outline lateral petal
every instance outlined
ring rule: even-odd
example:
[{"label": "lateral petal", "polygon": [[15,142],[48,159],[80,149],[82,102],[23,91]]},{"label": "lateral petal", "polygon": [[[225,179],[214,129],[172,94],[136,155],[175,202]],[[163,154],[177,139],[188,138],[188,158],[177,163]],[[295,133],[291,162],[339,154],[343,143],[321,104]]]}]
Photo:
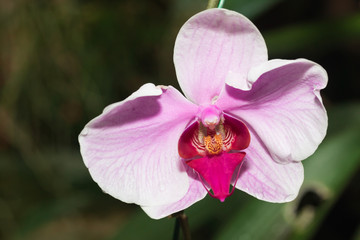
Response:
[{"label": "lateral petal", "polygon": [[276,163],[272,158],[259,138],[255,133],[251,131],[252,140],[250,146],[245,151],[246,153],[238,181],[237,180],[236,188],[246,192],[251,195],[261,200],[272,202],[288,202],[293,200],[297,196],[304,178],[303,167],[301,162],[297,163],[293,162],[285,164]]},{"label": "lateral petal", "polygon": [[322,102],[320,91],[327,85],[327,76],[326,72],[322,67],[315,63],[304,59],[296,60],[272,60],[250,70],[248,83],[251,83],[251,90],[245,91],[228,86],[225,87],[217,102],[217,106],[234,115],[245,122],[247,126],[257,133],[273,158],[278,162],[300,161],[313,154],[325,136],[327,128],[327,114]]},{"label": "lateral petal", "polygon": [[175,43],[174,54],[174,61],[177,77],[182,90],[189,99],[198,104],[209,104],[214,97],[219,95],[222,88],[229,73],[233,73],[229,77],[237,75],[237,82],[232,81],[234,85],[245,85],[247,73],[250,68],[267,60],[267,49],[263,37],[252,22],[242,15],[236,12],[225,9],[214,8],[206,10],[195,15],[188,20],[180,30]]},{"label": "lateral petal", "polygon": [[125,100],[107,107],[102,114],[88,123],[79,136],[82,157],[91,174],[92,178],[96,181],[103,191],[124,202],[150,206],[162,204],[168,204],[179,200],[185,195],[189,187],[189,182],[185,167],[178,154],[177,147],[178,139],[188,123],[196,115],[197,107],[186,99],[173,87],[163,88],[157,87],[152,84],[146,84]]}]

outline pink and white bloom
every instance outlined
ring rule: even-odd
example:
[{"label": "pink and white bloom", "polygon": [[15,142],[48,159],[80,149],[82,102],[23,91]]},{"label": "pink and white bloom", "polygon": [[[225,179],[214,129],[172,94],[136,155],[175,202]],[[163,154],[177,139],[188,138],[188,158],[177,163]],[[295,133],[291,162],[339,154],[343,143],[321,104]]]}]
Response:
[{"label": "pink and white bloom", "polygon": [[327,72],[319,65],[306,59],[288,60],[268,60],[266,47],[263,37],[255,26],[241,14],[225,9],[211,9],[199,13],[188,20],[181,29],[176,40],[174,52],[174,62],[178,80],[185,97],[177,90],[171,86],[165,87],[146,84],[124,100],[106,107],[102,114],[89,122],[79,136],[82,157],[92,177],[105,192],[122,201],[140,205],[149,216],[156,219],[164,217],[186,208],[205,197],[208,192],[214,197],[222,201],[231,194],[234,187],[262,200],[272,202],[288,202],[295,198],[303,181],[303,167],[301,161],[314,153],[326,134],[327,124],[327,115],[319,92],[327,85]]}]

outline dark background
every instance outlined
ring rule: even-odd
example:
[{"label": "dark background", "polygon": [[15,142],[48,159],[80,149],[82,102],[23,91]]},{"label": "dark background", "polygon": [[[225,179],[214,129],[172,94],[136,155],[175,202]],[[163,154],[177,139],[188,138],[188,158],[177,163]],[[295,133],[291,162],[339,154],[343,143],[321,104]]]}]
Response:
[{"label": "dark background", "polygon": [[[0,0],[0,239],[171,239],[174,219],[152,220],[145,215],[138,206],[125,204],[103,193],[92,180],[81,159],[77,137],[86,123],[99,114],[105,106],[123,99],[147,82],[178,87],[172,60],[173,46],[178,30],[187,19],[207,6],[207,0],[121,0],[117,1],[83,0],[16,0],[12,1]],[[264,203],[238,191],[222,205],[209,197],[194,205],[187,211],[193,236],[200,239],[360,239],[360,186],[360,127],[360,3],[354,0],[226,0],[225,7],[242,13],[252,20],[262,33],[268,46],[269,58],[307,58],[321,64],[328,72],[329,84],[322,94],[329,116],[329,134],[315,155],[305,161],[305,182],[298,200],[288,204],[276,204]]]}]

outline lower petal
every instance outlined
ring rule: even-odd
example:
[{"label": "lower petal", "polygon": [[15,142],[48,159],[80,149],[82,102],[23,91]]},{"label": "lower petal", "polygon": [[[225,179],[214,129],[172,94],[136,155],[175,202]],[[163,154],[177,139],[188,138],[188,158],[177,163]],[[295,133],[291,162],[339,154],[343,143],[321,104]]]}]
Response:
[{"label": "lower petal", "polygon": [[188,191],[182,199],[173,203],[169,204],[153,206],[141,206],[144,211],[153,219],[159,219],[170,215],[174,213],[178,212],[187,208],[196,202],[202,199],[206,196],[207,192],[200,181],[199,182],[198,176],[193,170],[188,167],[189,181],[189,187]]}]

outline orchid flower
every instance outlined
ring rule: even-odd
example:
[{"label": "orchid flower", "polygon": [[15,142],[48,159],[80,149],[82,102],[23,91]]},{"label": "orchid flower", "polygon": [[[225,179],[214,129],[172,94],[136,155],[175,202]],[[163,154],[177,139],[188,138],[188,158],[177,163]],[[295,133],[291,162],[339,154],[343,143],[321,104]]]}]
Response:
[{"label": "orchid flower", "polygon": [[82,157],[92,177],[96,181],[103,191],[124,202],[138,204],[151,218],[158,219],[184,209],[205,197],[208,193],[223,202],[237,188],[261,200],[272,202],[289,202],[297,196],[304,177],[302,160],[313,154],[325,136],[327,127],[327,115],[319,92],[327,85],[327,73],[320,65],[305,59],[289,60],[268,60],[267,50],[263,37],[250,20],[236,12],[224,9],[210,9],[199,13],[192,17],[183,25],[176,39],[174,51],[174,63],[178,80],[185,97],[177,90],[171,86],[156,86],[150,83],[144,85],[124,100],[106,107],[103,113],[88,123],[79,136]]}]

